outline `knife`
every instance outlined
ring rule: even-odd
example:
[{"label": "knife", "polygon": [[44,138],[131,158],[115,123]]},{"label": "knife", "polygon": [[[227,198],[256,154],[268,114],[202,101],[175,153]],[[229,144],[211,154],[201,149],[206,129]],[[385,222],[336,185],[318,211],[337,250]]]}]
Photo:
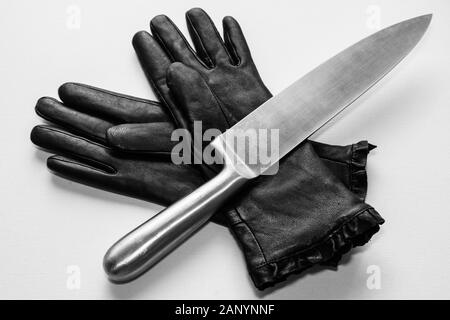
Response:
[{"label": "knife", "polygon": [[[422,37],[430,22],[433,15],[429,14],[409,19],[382,30],[358,42],[325,62],[264,103],[224,133],[214,139],[211,144],[224,160],[224,168],[219,174],[193,192],[159,213],[127,234],[113,245],[105,255],[103,263],[105,271],[112,282],[121,283],[130,281],[141,275],[184,241],[210,219],[229,197],[236,193],[249,180],[257,177],[267,171],[274,163],[250,163],[247,151],[243,153],[231,141],[250,130],[276,130],[279,136],[276,161],[277,161],[346,108],[382,78],[408,54]],[[264,146],[257,145],[261,149],[267,151]]]}]

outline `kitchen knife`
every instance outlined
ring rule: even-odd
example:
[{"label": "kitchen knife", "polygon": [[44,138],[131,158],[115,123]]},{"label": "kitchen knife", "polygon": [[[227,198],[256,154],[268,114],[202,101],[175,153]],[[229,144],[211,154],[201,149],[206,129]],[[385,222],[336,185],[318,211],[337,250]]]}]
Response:
[{"label": "kitchen knife", "polygon": [[[277,141],[271,141],[270,151],[277,142],[276,162],[338,114],[376,83],[407,55],[422,37],[431,20],[431,15],[423,15],[394,25],[378,32],[362,40],[333,57],[304,76],[277,95],[267,101],[231,128],[214,140],[211,144],[224,160],[224,168],[218,175],[187,196],[159,213],[117,241],[107,252],[104,258],[104,268],[111,281],[121,283],[130,281],[142,274],[190,236],[198,229],[235,193],[249,180],[263,174],[274,162],[251,161],[250,148],[245,148],[244,152],[239,144],[233,143],[237,138],[241,138],[251,131],[277,132],[279,137]],[[268,146],[259,142],[257,150],[270,154]]]}]

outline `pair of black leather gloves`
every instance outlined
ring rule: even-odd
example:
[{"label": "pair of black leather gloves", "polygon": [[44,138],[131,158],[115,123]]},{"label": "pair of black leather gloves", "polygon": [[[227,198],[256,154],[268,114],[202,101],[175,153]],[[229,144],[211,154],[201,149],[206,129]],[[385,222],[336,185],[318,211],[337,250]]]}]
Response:
[{"label": "pair of black leather gloves", "polygon": [[[187,11],[186,18],[195,52],[173,22],[164,15],[156,16],[150,23],[152,35],[144,31],[138,32],[133,39],[133,44],[142,66],[160,102],[145,100],[75,83],[66,83],[59,88],[60,101],[47,97],[39,99],[36,106],[37,114],[52,124],[35,126],[30,139],[38,146],[57,154],[47,159],[47,166],[58,175],[90,186],[165,205],[169,205],[197,188],[217,172],[217,168],[173,163],[170,156],[175,142],[171,140],[172,130],[182,127],[192,131],[194,121],[202,121],[203,130],[215,128],[223,132],[271,97],[270,93],[261,80],[240,27],[232,17],[223,18],[223,40],[210,18],[203,10],[197,8]],[[285,280],[288,275],[300,272],[316,264],[337,265],[342,255],[353,247],[365,244],[384,221],[375,210],[364,202],[367,187],[366,158],[373,146],[364,141],[348,146],[332,146],[306,140],[281,160],[278,173],[272,176],[261,176],[253,181],[211,220],[226,226],[232,231],[244,253],[250,275],[258,289],[263,289]]]}]

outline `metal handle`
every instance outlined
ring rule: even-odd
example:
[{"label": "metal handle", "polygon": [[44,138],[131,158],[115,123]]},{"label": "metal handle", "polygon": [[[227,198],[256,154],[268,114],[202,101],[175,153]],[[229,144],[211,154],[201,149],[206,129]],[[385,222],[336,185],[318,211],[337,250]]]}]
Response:
[{"label": "metal handle", "polygon": [[248,180],[238,174],[232,165],[227,164],[226,158],[224,169],[215,177],[190,194],[159,213],[117,241],[105,254],[103,264],[109,279],[114,282],[121,283],[131,281],[142,274],[154,265],[184,241],[204,224],[236,190]]}]

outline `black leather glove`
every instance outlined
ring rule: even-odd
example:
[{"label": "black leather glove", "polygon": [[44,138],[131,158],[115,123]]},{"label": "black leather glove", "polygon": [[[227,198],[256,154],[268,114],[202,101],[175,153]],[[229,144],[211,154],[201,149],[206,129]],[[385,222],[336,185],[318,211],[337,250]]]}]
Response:
[{"label": "black leather glove", "polygon": [[[167,206],[191,192],[206,181],[195,167],[184,165],[174,165],[171,161],[170,156],[174,143],[170,138],[174,125],[162,106],[157,102],[131,97],[81,84],[67,83],[60,87],[59,95],[62,102],[46,97],[39,99],[36,105],[36,113],[54,125],[39,125],[32,130],[31,140],[38,146],[58,154],[47,159],[48,167],[55,173],[66,178],[94,187]],[[362,199],[366,196],[367,178],[365,168],[367,155],[373,146],[363,141],[349,146],[331,146],[320,143],[312,143],[315,150],[330,169],[345,185]],[[121,124],[134,124],[145,123],[149,136],[142,148],[148,151],[144,153],[116,151],[109,148],[106,139],[106,133],[109,128]],[[217,213],[212,219],[215,223],[225,224],[223,215]]]}]

